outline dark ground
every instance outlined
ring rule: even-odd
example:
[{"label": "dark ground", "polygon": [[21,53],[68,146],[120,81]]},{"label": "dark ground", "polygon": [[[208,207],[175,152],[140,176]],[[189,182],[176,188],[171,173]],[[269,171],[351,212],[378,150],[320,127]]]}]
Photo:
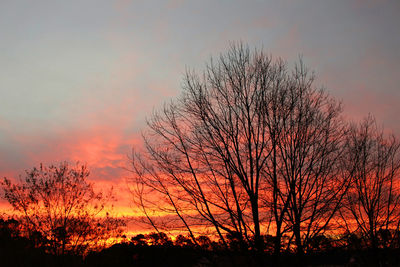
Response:
[{"label": "dark ground", "polygon": [[5,267],[10,266],[16,266],[20,267],[31,266],[80,266],[84,267],[129,266],[141,266],[145,267],[156,266],[161,266],[165,267],[174,266],[225,266],[229,267],[244,266],[347,266],[400,266],[400,251],[396,250],[383,250],[373,253],[366,251],[336,251],[322,252],[317,254],[307,255],[300,258],[293,254],[281,256],[278,263],[273,255],[257,255],[251,252],[217,251],[209,251],[198,249],[170,246],[138,246],[130,244],[118,244],[98,252],[92,252],[84,259],[77,256],[67,256],[61,257],[48,254],[39,249],[18,246],[2,242],[0,254],[2,259],[0,265]]}]

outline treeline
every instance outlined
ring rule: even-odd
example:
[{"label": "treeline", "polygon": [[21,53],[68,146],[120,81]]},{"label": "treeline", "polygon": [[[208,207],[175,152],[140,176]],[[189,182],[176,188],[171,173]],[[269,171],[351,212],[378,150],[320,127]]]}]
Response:
[{"label": "treeline", "polygon": [[21,231],[21,223],[14,219],[0,219],[0,248],[1,266],[83,266],[212,266],[311,266],[328,265],[355,266],[398,266],[400,259],[399,249],[379,250],[373,255],[368,251],[359,249],[361,241],[357,236],[339,241],[322,236],[316,240],[317,249],[303,257],[301,263],[297,256],[289,252],[284,252],[278,260],[272,253],[274,244],[272,237],[264,237],[266,246],[266,253],[257,254],[252,251],[244,251],[235,237],[228,237],[227,241],[229,248],[227,249],[221,241],[210,240],[208,236],[197,236],[197,246],[188,236],[178,235],[172,240],[166,233],[139,234],[131,238],[124,237],[121,241],[111,246],[96,250],[90,250],[85,257],[71,251],[63,255],[51,253],[42,245],[47,241],[44,237],[38,238],[28,238]]}]

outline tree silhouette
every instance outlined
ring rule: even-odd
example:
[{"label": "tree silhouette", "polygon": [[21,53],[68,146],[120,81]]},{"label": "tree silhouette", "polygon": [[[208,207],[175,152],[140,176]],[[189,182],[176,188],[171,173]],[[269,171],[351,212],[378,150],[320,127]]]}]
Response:
[{"label": "tree silhouette", "polygon": [[[134,175],[131,185],[135,203],[140,207],[149,223],[156,229],[186,229],[195,244],[194,231],[213,231],[226,247],[233,237],[238,247],[251,247],[259,251],[264,250],[263,231],[268,234],[269,229],[276,229],[275,252],[280,253],[282,233],[290,232],[294,235],[299,254],[313,237],[323,234],[337,210],[341,199],[348,185],[337,175],[342,139],[345,132],[345,126],[340,118],[341,110],[340,104],[335,101],[321,89],[317,89],[313,84],[313,76],[308,74],[301,61],[291,73],[286,63],[279,59],[274,61],[262,51],[251,51],[245,45],[234,45],[216,61],[211,60],[202,75],[187,70],[183,85],[183,92],[180,98],[167,104],[148,121],[148,129],[144,132],[145,152],[134,153],[132,161]],[[158,213],[164,216],[153,216]]]},{"label": "tree silhouette", "polygon": [[106,202],[109,197],[95,191],[92,184],[87,181],[89,172],[85,165],[76,164],[72,166],[65,162],[58,165],[43,166],[42,164],[37,168],[27,171],[25,177],[15,184],[5,177],[1,183],[4,193],[4,197],[18,213],[23,227],[23,233],[30,238],[38,235],[44,237],[46,241],[45,247],[49,252],[59,255],[63,255],[67,253],[84,254],[91,248],[98,246],[108,238],[119,233],[123,224],[121,220],[110,217],[106,211]]},{"label": "tree silhouette", "polygon": [[325,91],[314,86],[314,75],[309,73],[301,60],[295,66],[291,75],[286,75],[285,65],[279,65],[280,75],[269,89],[269,99],[265,117],[270,148],[270,153],[263,171],[267,184],[261,199],[268,207],[273,219],[276,231],[274,250],[276,255],[280,253],[283,234],[289,232],[294,236],[288,240],[294,239],[297,250],[301,254],[313,238],[322,234],[328,229],[329,224],[339,208],[341,200],[349,186],[349,181],[342,175],[338,175],[341,169],[340,160],[344,150],[343,143],[347,127],[341,116],[342,109],[340,103],[328,95]]},{"label": "tree silhouette", "polygon": [[358,232],[368,246],[375,249],[379,247],[387,247],[393,241],[391,237],[399,230],[400,208],[399,174],[400,166],[400,143],[393,135],[386,137],[383,132],[378,128],[374,118],[369,115],[363,122],[358,125],[353,125],[348,136],[348,145],[349,155],[347,167],[352,173],[352,185],[345,198],[342,213],[343,222],[347,232]]},{"label": "tree silhouette", "polygon": [[194,247],[194,245],[193,241],[189,238],[182,235],[178,235],[175,239],[174,243],[176,246],[187,247]]},{"label": "tree silhouette", "polygon": [[291,83],[287,90],[287,96],[281,108],[287,111],[285,116],[279,118],[281,122],[280,137],[276,142],[278,163],[277,176],[278,183],[273,187],[278,193],[279,198],[283,199],[287,209],[287,225],[294,237],[297,253],[302,254],[312,240],[321,235],[328,229],[329,224],[340,207],[340,203],[350,184],[349,180],[341,174],[341,158],[344,152],[343,145],[346,132],[346,124],[342,121],[340,104],[322,90],[312,86],[314,77],[309,73],[301,62],[295,68]]}]

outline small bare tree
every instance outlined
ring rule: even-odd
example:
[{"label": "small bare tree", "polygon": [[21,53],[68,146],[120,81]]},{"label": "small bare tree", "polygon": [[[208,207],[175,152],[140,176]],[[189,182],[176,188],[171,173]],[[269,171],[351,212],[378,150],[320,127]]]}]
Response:
[{"label": "small bare tree", "polygon": [[19,214],[26,233],[29,237],[39,234],[46,239],[46,245],[51,253],[62,255],[68,253],[83,254],[90,248],[96,247],[109,238],[120,234],[123,221],[110,217],[106,211],[106,203],[109,197],[95,191],[92,184],[87,181],[89,172],[85,165],[71,166],[65,162],[58,165],[43,166],[27,171],[25,177],[16,184],[6,178],[0,183],[4,193],[4,197]]},{"label": "small bare tree", "polygon": [[349,186],[349,181],[340,175],[340,159],[343,153],[343,142],[346,130],[346,126],[341,117],[341,107],[339,103],[330,97],[323,91],[312,87],[313,76],[308,76],[305,67],[301,65],[295,69],[295,83],[290,92],[291,105],[293,109],[283,122],[283,132],[279,145],[282,167],[280,171],[290,199],[288,206],[288,222],[294,237],[297,251],[300,255],[307,248],[311,240],[317,236],[323,234],[327,230],[332,219],[336,214],[342,199]]},{"label": "small bare tree", "polygon": [[388,246],[391,240],[384,238],[383,242],[379,242],[380,234],[389,236],[398,232],[400,215],[400,175],[399,171],[400,167],[400,143],[393,135],[385,136],[382,130],[378,128],[374,118],[368,116],[363,122],[358,125],[353,125],[348,136],[348,147],[349,159],[346,165],[347,169],[352,172],[353,180],[351,188],[347,193],[341,215],[342,215],[343,223],[348,232],[356,232],[360,233],[366,245],[374,249]]},{"label": "small bare tree", "polygon": [[280,82],[273,98],[273,104],[268,106],[267,118],[268,124],[268,134],[271,144],[271,152],[265,172],[272,194],[272,200],[268,198],[271,194],[264,195],[264,199],[271,202],[270,208],[275,220],[276,233],[275,240],[275,255],[280,253],[282,233],[290,232],[295,241],[295,246],[299,254],[303,252],[314,238],[326,232],[340,205],[341,200],[349,186],[349,181],[339,174],[341,168],[340,159],[343,153],[343,142],[346,131],[346,125],[341,117],[341,105],[321,89],[317,89],[313,84],[314,76],[308,72],[301,60],[289,78],[286,82]]}]

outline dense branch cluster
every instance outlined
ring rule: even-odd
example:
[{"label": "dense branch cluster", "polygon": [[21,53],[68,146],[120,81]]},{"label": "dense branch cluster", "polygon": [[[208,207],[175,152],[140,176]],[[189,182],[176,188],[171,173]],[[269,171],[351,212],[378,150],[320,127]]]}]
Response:
[{"label": "dense branch cluster", "polygon": [[242,44],[237,44],[217,60],[211,60],[201,75],[189,70],[184,77],[182,96],[166,105],[149,119],[147,129],[143,134],[146,149],[133,154],[132,163],[134,175],[130,184],[134,199],[147,221],[157,230],[173,230],[186,231],[195,244],[197,234],[213,233],[226,246],[228,236],[235,236],[241,246],[264,251],[266,236],[273,236],[274,250],[277,255],[284,249],[294,249],[300,254],[314,247],[317,239],[324,235],[357,234],[367,246],[389,246],[378,242],[378,231],[393,235],[399,232],[399,142],[392,136],[387,139],[370,116],[358,126],[344,122],[341,104],[323,90],[315,87],[314,78],[301,61],[291,70],[283,60],[274,60],[261,51],[251,51]]}]

